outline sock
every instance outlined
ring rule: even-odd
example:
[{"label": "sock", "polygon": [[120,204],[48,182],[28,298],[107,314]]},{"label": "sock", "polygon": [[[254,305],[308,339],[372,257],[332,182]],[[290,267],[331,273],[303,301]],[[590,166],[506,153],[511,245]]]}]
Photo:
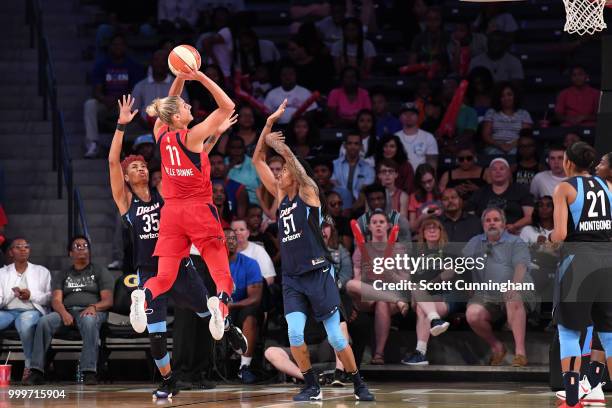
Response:
[{"label": "sock", "polygon": [[564,372],[563,375],[563,380],[564,386],[566,393],[566,404],[571,407],[576,405],[579,401],[578,397],[579,395],[579,390],[580,374],[576,372]]},{"label": "sock", "polygon": [[250,366],[251,360],[252,362],[252,357],[249,357],[241,356],[241,362],[240,366]]},{"label": "sock", "polygon": [[426,355],[427,349],[427,342],[421,341],[417,341],[416,350],[420,352],[421,354]]},{"label": "sock", "polygon": [[432,313],[428,313],[427,316],[428,320],[431,322],[432,320],[439,319],[441,318],[439,314],[435,312],[430,312]]},{"label": "sock", "polygon": [[314,386],[318,387],[317,379],[316,378],[314,372],[312,368],[311,368],[305,372],[302,372],[303,377],[305,382],[307,386]]},{"label": "sock", "polygon": [[591,361],[588,368],[587,372],[587,376],[590,384],[593,389],[595,387],[602,381],[605,367],[605,364],[595,361]]},{"label": "sock", "polygon": [[362,383],[362,379],[358,370],[354,371],[356,372],[350,373],[349,374],[349,375],[352,380],[355,387],[356,387]]}]

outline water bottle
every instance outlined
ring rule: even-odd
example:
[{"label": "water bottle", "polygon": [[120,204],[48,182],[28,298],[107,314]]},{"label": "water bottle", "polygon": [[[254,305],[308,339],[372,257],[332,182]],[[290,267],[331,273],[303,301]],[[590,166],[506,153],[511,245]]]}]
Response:
[{"label": "water bottle", "polygon": [[80,361],[77,361],[76,372],[76,383],[81,384],[83,383],[83,375],[80,368]]}]

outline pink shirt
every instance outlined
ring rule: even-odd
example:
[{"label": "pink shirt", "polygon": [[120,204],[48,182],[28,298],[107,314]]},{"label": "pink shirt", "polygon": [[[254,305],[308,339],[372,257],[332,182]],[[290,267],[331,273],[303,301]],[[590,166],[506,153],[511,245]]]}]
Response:
[{"label": "pink shirt", "polygon": [[328,98],[328,107],[336,110],[337,113],[340,119],[347,120],[355,120],[358,112],[362,109],[371,109],[371,103],[368,91],[362,88],[358,88],[357,97],[354,101],[350,101],[342,88],[336,88],[331,91]]},{"label": "pink shirt", "polygon": [[[598,110],[600,95],[599,91],[587,85],[582,89],[580,90],[574,87],[567,88],[560,92],[556,103],[555,112],[559,115],[573,117],[571,116],[592,115],[597,114]],[[583,126],[595,126],[595,120],[581,121],[579,124]],[[564,122],[562,126],[572,126],[573,124],[569,122]]]}]

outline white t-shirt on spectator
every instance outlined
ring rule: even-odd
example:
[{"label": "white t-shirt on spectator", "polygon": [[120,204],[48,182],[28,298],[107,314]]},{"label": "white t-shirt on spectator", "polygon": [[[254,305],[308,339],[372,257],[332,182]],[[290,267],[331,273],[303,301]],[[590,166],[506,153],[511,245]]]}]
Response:
[{"label": "white t-shirt on spectator", "polygon": [[[278,121],[279,124],[286,124],[290,122],[292,116],[311,95],[311,92],[307,89],[298,85],[296,85],[293,89],[286,91],[280,86],[270,90],[266,96],[264,102],[264,104],[270,112],[274,112],[278,108],[285,98],[288,100],[287,106],[284,113]],[[308,107],[307,112],[318,108],[316,102]]]},{"label": "white t-shirt on spectator", "polygon": [[533,123],[529,113],[526,110],[520,109],[516,111],[510,116],[500,111],[489,109],[486,113],[483,121],[492,122],[492,137],[495,141],[507,143],[517,140],[524,123],[531,124]]},{"label": "white t-shirt on spectator", "polygon": [[342,39],[343,35],[342,27],[335,24],[331,16],[328,16],[319,21],[315,23],[316,27],[322,35],[323,40],[329,48],[336,42]]},{"label": "white t-shirt on spectator", "polygon": [[[156,82],[153,77],[151,71],[146,78],[136,83],[132,92],[132,96],[135,100],[134,109],[138,109],[141,116],[146,119],[147,118],[146,107],[156,98],[163,98],[167,96],[175,77],[170,74],[167,75],[164,81],[160,82]],[[180,96],[187,102],[190,102],[185,88]],[[152,70],[150,66],[148,70]]]},{"label": "white t-shirt on spectator", "polygon": [[480,66],[487,68],[491,73],[495,82],[518,80],[522,80],[524,77],[524,73],[522,65],[519,59],[510,53],[506,53],[498,60],[491,60],[486,52],[473,58],[470,63],[470,70]]},{"label": "white t-shirt on spectator", "polygon": [[[366,58],[375,57],[377,54],[374,46],[370,40],[364,39],[363,46],[363,57]],[[337,57],[342,56],[344,48],[343,40],[339,40],[333,44],[330,52],[332,56]],[[347,44],[347,53],[348,57],[356,58],[358,54],[357,44]]]},{"label": "white t-shirt on spectator", "polygon": [[273,263],[269,255],[265,250],[263,246],[257,244],[249,241],[246,249],[240,252],[244,255],[249,257],[255,259],[260,267],[261,273],[264,279],[277,276],[276,274]]},{"label": "white t-shirt on spectator", "polygon": [[[224,41],[224,43],[213,44],[212,51],[216,57],[222,72],[225,77],[229,77],[231,75],[231,71],[233,47],[233,37],[229,27],[224,27],[216,33],[209,32],[202,34],[198,39],[196,43],[199,50],[203,50],[202,42],[207,38],[213,35],[218,35],[222,37]],[[207,64],[211,64],[214,62],[211,55],[207,59]]]},{"label": "white t-shirt on spectator", "polygon": [[528,244],[532,244],[537,243],[538,236],[542,235],[547,238],[553,230],[548,230],[543,228],[530,225],[526,225],[528,226],[523,227],[519,236],[522,240]]},{"label": "white t-shirt on spectator", "polygon": [[400,138],[408,156],[408,159],[414,170],[421,164],[426,162],[426,155],[438,155],[438,147],[437,142],[432,134],[421,129],[419,129],[415,135],[407,135],[402,129],[394,134]]},{"label": "white t-shirt on spectator", "polygon": [[536,174],[533,179],[530,186],[530,191],[536,200],[544,196],[550,196],[552,197],[554,189],[558,184],[566,179],[566,176],[558,177],[553,175],[551,170],[543,171]]}]

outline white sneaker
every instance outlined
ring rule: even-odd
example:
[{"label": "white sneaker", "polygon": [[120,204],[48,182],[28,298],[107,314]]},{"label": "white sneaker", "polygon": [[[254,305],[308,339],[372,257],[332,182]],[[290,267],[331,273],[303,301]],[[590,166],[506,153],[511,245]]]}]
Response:
[{"label": "white sneaker", "polygon": [[132,292],[131,297],[132,302],[130,308],[130,322],[134,330],[138,333],[142,333],[145,331],[147,324],[147,319],[144,306],[145,300],[146,299],[144,290],[137,289]]},{"label": "white sneaker", "polygon": [[225,328],[224,318],[219,307],[220,300],[216,297],[210,297],[207,302],[207,306],[211,316],[209,324],[209,329],[213,338],[218,341],[222,339],[224,334]]},{"label": "white sneaker", "polygon": [[[581,403],[585,406],[605,406],[605,398],[602,387],[606,383],[600,383],[595,387],[591,389],[591,387],[587,377],[584,376],[579,385],[579,399]],[[556,394],[557,398],[565,402],[566,396],[566,391],[558,391]]]},{"label": "white sneaker", "polygon": [[98,156],[99,152],[98,145],[94,142],[89,142],[86,147],[86,151],[84,155],[85,158],[95,158]]}]

